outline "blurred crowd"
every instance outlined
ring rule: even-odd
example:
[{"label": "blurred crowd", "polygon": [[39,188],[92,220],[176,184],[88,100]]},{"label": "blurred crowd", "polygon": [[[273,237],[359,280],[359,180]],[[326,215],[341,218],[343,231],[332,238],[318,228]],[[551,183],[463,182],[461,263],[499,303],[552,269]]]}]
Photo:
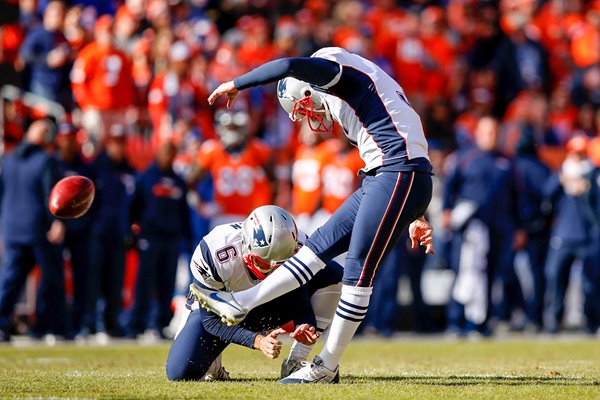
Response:
[{"label": "blurred crowd", "polygon": [[[356,173],[363,163],[336,126],[331,134],[315,135],[306,126],[293,124],[277,102],[274,84],[243,92],[232,110],[207,106],[206,97],[219,84],[275,58],[308,56],[323,46],[339,46],[373,60],[399,81],[424,124],[435,174],[435,192],[428,216],[436,231],[437,256],[429,257],[409,249],[403,240],[378,273],[372,307],[362,332],[390,335],[398,328],[398,282],[401,274],[408,276],[412,295],[413,330],[430,331],[437,328],[423,295],[422,275],[428,269],[455,271],[443,319],[449,335],[488,334],[501,327],[559,333],[572,268],[580,275],[585,330],[595,335],[600,327],[600,141],[600,1],[577,0],[413,0],[276,1],[272,0],[6,0],[0,4],[0,125],[3,135],[2,207],[3,268],[0,283],[0,339],[9,337],[15,303],[33,265],[41,266],[33,335],[57,334],[69,337],[99,332],[118,337],[134,337],[151,328],[162,335],[171,318],[178,257],[189,253],[204,234],[218,224],[242,220],[256,206],[275,203],[291,211],[307,234],[320,225],[361,182]],[[47,193],[57,178],[77,174],[93,178],[97,192],[93,207],[84,218],[61,222],[52,219],[44,206]],[[526,264],[526,280],[515,265]]]}]

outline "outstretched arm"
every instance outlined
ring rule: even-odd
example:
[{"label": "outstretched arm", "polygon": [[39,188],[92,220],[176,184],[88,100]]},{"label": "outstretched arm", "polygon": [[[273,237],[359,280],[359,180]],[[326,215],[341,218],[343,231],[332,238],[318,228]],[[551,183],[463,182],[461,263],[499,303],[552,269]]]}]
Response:
[{"label": "outstretched arm", "polygon": [[326,87],[332,84],[338,77],[341,71],[341,65],[335,62],[321,58],[304,57],[306,58],[287,58],[275,60],[267,63],[231,81],[222,84],[208,97],[208,101],[211,106],[219,95],[226,94],[228,98],[227,108],[232,102],[241,90],[270,83],[286,77],[293,77],[322,87]]}]

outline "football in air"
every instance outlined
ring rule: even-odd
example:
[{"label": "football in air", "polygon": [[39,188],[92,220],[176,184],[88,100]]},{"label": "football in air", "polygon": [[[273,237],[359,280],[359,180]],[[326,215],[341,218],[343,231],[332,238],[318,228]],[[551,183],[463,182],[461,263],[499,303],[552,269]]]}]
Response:
[{"label": "football in air", "polygon": [[48,205],[50,212],[57,217],[65,219],[77,218],[83,216],[89,209],[93,201],[95,193],[95,188],[93,182],[89,179],[83,176],[69,176],[56,183],[49,196]]}]

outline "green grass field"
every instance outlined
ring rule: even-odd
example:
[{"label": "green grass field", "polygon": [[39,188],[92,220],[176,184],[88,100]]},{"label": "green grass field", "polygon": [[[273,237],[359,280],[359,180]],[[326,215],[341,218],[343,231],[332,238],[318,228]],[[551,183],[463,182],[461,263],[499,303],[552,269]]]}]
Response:
[{"label": "green grass field", "polygon": [[520,341],[447,342],[440,340],[416,340],[404,339],[391,341],[354,341],[343,359],[340,385],[316,385],[286,386],[277,384],[280,360],[270,361],[257,352],[231,345],[224,354],[224,364],[234,380],[227,382],[167,382],[163,369],[169,345],[141,346],[127,343],[105,347],[58,346],[53,348],[0,346],[0,398],[129,398],[286,399],[447,399],[497,398],[520,399],[600,399],[600,341],[586,340]]}]

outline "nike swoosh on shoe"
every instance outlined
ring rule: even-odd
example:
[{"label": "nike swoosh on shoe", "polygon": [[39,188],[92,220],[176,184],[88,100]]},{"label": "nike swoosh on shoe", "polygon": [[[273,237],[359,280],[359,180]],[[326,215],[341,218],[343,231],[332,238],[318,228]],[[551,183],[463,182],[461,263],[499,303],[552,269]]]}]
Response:
[{"label": "nike swoosh on shoe", "polygon": [[239,311],[242,312],[243,310],[227,301],[219,297],[217,293],[212,293],[208,296],[212,299],[223,303],[226,303],[233,308],[234,308]]}]

